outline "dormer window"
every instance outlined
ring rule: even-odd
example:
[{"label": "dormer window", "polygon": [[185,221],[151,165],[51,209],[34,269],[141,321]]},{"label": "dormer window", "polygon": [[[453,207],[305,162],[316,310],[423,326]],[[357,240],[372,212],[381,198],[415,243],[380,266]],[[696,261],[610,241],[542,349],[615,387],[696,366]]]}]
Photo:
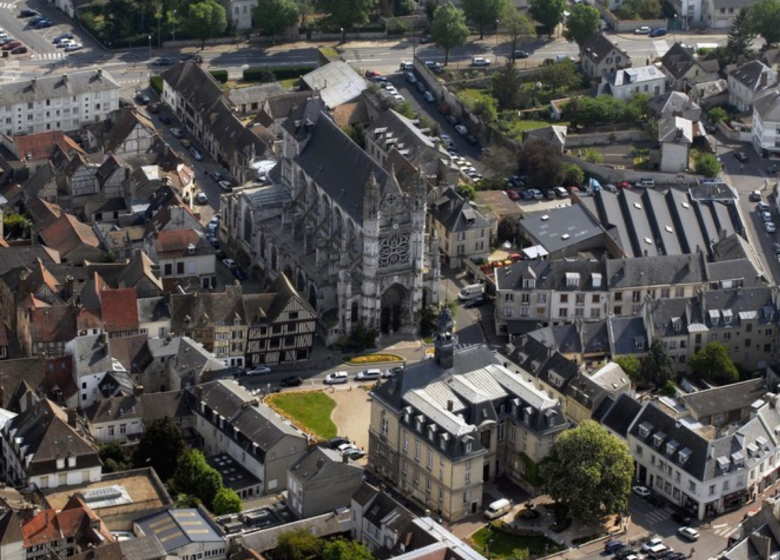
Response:
[{"label": "dormer window", "polygon": [[195,252],[195,246],[191,243],[189,243],[187,248],[188,254],[194,254]]},{"label": "dormer window", "polygon": [[602,284],[602,277],[601,273],[594,273],[591,275],[592,281],[592,286],[595,288],[600,288]]},{"label": "dormer window", "polygon": [[527,279],[523,279],[523,288],[526,289],[535,289],[536,280],[532,278],[525,278]]},{"label": "dormer window", "polygon": [[744,456],[741,451],[737,451],[737,452],[731,454],[731,460],[735,467],[739,467],[744,466]]},{"label": "dormer window", "polygon": [[436,428],[437,428],[436,424],[430,424],[428,427],[428,438],[430,441],[434,441],[434,438],[436,434]]},{"label": "dormer window", "polygon": [[679,453],[678,458],[679,456],[679,461],[681,465],[685,465],[690,458],[692,454],[692,451],[688,448],[687,447],[682,450]]},{"label": "dormer window", "polygon": [[404,423],[409,424],[410,422],[411,409],[410,408],[406,408],[405,410],[404,408]]},{"label": "dormer window", "polygon": [[449,434],[445,433],[442,433],[440,439],[440,447],[442,450],[446,450],[447,443],[449,438]]},{"label": "dormer window", "polygon": [[666,454],[670,456],[674,453],[679,444],[674,440],[670,440],[666,445]]},{"label": "dormer window", "polygon": [[526,424],[530,424],[530,419],[532,412],[532,408],[529,406],[523,409],[523,420]]},{"label": "dormer window", "polygon": [[420,432],[422,431],[422,427],[424,418],[422,415],[417,415],[416,418],[415,426],[417,431]]},{"label": "dormer window", "polygon": [[645,438],[649,435],[653,428],[652,424],[648,422],[642,422],[638,427],[638,433],[641,438]]},{"label": "dormer window", "polygon": [[64,469],[65,467],[65,459],[63,458],[57,458],[56,461],[56,465],[57,469]]},{"label": "dormer window", "polygon": [[662,432],[658,432],[653,435],[653,445],[657,448],[659,448],[662,444],[666,436],[666,434]]},{"label": "dormer window", "polygon": [[728,472],[730,466],[730,462],[728,458],[724,456],[717,458],[717,462],[718,466],[723,473]]},{"label": "dormer window", "polygon": [[572,288],[578,288],[580,284],[580,273],[566,273],[566,286]]},{"label": "dormer window", "polygon": [[71,468],[75,468],[76,466],[76,458],[75,456],[72,456],[68,457],[68,467]]},{"label": "dormer window", "polygon": [[723,319],[725,325],[729,325],[732,323],[733,315],[731,310],[727,309],[722,311]]}]

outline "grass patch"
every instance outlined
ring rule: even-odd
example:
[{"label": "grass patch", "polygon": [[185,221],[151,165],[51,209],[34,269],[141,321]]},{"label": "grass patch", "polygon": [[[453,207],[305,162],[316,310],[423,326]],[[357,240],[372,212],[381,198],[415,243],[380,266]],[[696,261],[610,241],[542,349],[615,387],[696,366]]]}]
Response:
[{"label": "grass patch", "polygon": [[404,358],[396,354],[384,353],[379,353],[375,354],[370,354],[353,357],[345,362],[352,365],[360,365],[378,363],[404,361]]},{"label": "grass patch", "polygon": [[501,130],[510,137],[518,140],[522,140],[522,132],[545,127],[552,125],[568,126],[570,122],[564,121],[551,122],[536,120],[529,120],[513,119],[511,120],[500,120],[500,126]]},{"label": "grass patch", "polygon": [[457,96],[467,105],[472,106],[479,100],[484,99],[490,99],[491,97],[487,90],[481,89],[467,88],[457,92]]},{"label": "grass patch", "polygon": [[486,525],[470,537],[475,549],[486,557],[499,558],[506,558],[512,556],[515,549],[528,549],[530,558],[536,558],[555,553],[562,549],[559,545],[543,536],[527,536],[523,537],[510,535],[496,530],[490,530]]},{"label": "grass patch", "polygon": [[322,439],[329,439],[337,436],[337,429],[331,418],[331,414],[336,406],[336,402],[325,393],[313,391],[303,392],[274,394],[269,396],[265,402],[275,410],[286,417],[300,428],[309,433]]},{"label": "grass patch", "polygon": [[286,89],[287,89],[291,90],[297,86],[299,82],[299,78],[290,78],[282,80],[279,81],[280,85]]}]

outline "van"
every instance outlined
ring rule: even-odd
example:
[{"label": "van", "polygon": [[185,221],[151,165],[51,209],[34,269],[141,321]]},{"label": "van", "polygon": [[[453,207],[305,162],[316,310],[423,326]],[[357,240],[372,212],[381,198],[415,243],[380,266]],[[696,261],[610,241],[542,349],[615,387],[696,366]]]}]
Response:
[{"label": "van", "polygon": [[640,178],[635,184],[636,187],[641,188],[653,188],[655,187],[655,183],[654,179],[650,178]]},{"label": "van", "polygon": [[512,508],[512,502],[506,498],[502,498],[491,503],[485,511],[485,517],[490,520],[498,518],[508,513]]},{"label": "van", "polygon": [[413,72],[406,72],[405,77],[406,81],[412,84],[414,84],[418,81],[416,77]]},{"label": "van", "polygon": [[483,284],[473,284],[464,287],[458,294],[458,299],[461,301],[466,301],[482,295],[484,288]]},{"label": "van", "polygon": [[400,64],[400,70],[405,71],[414,69],[414,64],[411,62],[406,61],[402,61]]}]

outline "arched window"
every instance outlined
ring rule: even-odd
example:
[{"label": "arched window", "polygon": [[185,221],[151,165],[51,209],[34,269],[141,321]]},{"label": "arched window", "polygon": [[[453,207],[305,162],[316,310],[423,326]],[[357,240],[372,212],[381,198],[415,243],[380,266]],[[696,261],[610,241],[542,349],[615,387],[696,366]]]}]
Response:
[{"label": "arched window", "polygon": [[359,307],[357,302],[353,301],[351,305],[351,322],[355,323],[358,321]]},{"label": "arched window", "polygon": [[271,269],[275,271],[277,270],[277,251],[276,247],[272,247],[271,258]]},{"label": "arched window", "polygon": [[243,237],[246,242],[251,242],[252,232],[252,217],[250,209],[246,208],[244,212],[244,233]]}]

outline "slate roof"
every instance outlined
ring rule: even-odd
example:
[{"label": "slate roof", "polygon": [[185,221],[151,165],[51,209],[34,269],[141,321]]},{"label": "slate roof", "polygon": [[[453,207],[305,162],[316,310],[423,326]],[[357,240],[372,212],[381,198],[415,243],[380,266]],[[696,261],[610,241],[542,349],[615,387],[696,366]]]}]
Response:
[{"label": "slate roof", "polygon": [[277,82],[270,83],[238,88],[231,88],[227,93],[230,100],[235,106],[246,104],[257,103],[261,104],[270,97],[283,95],[288,92],[281,84]]},{"label": "slate roof", "polygon": [[701,284],[706,283],[706,266],[703,254],[685,254],[683,255],[668,255],[627,259],[607,259],[605,266],[606,284],[610,290],[644,286],[649,287],[655,286],[685,284]]},{"label": "slate roof", "polygon": [[142,394],[140,398],[141,410],[144,423],[147,424],[155,420],[166,417],[173,418],[182,418],[191,416],[191,405],[192,397],[190,393],[186,391],[166,391],[168,392],[148,393]]},{"label": "slate roof", "polygon": [[748,89],[755,92],[773,86],[777,79],[776,74],[767,66],[758,60],[752,60],[743,64],[729,73],[729,77],[733,79]]},{"label": "slate roof", "polygon": [[541,244],[548,252],[552,253],[583,242],[601,235],[605,232],[595,218],[580,204],[575,204],[562,208],[558,208],[545,212],[538,212],[526,215],[523,220],[518,221],[521,230],[528,233],[535,242]]},{"label": "slate roof", "polygon": [[684,93],[676,91],[671,91],[660,95],[652,97],[648,101],[648,111],[655,116],[680,116],[697,122],[701,114],[701,108]]},{"label": "slate roof", "polygon": [[676,116],[669,116],[661,118],[658,122],[658,141],[661,143],[672,143],[689,145],[693,143],[693,124],[691,120]]},{"label": "slate roof", "polygon": [[746,409],[756,401],[761,399],[766,393],[765,383],[763,379],[752,379],[721,387],[716,387],[686,394],[682,394],[678,398],[685,407],[696,413],[697,417],[706,417],[732,410]]},{"label": "slate roof", "polygon": [[155,536],[162,543],[166,553],[173,553],[182,547],[195,543],[207,543],[224,542],[225,538],[220,528],[205,514],[198,509],[172,509],[157,513],[134,522],[143,533],[148,536]]},{"label": "slate roof", "polygon": [[211,325],[222,326],[234,325],[236,320],[242,325],[246,325],[246,319],[244,311],[241,290],[228,288],[225,292],[205,293],[194,292],[183,294],[171,294],[170,298],[171,320],[171,327],[174,332],[182,332]]},{"label": "slate roof", "polygon": [[126,370],[131,373],[138,374],[144,372],[153,359],[146,343],[148,339],[147,334],[138,334],[131,336],[126,336],[109,339],[109,347],[111,356],[115,359],[119,361]]},{"label": "slate roof", "polygon": [[625,51],[611,41],[601,32],[596,32],[585,41],[580,48],[580,56],[589,58],[596,63],[606,58],[614,50],[624,57],[626,63],[630,63],[630,57]]},{"label": "slate roof", "polygon": [[769,89],[752,102],[755,110],[764,122],[780,122],[780,88],[772,88],[774,89]]},{"label": "slate roof", "polygon": [[289,467],[289,474],[297,479],[299,483],[303,485],[311,481],[318,480],[327,481],[337,477],[349,476],[351,472],[359,481],[362,477],[362,467],[352,462],[345,463],[341,454],[336,450],[314,445],[299,461]]},{"label": "slate roof", "polygon": [[347,63],[343,61],[333,61],[302,76],[301,81],[309,90],[317,91],[328,108],[332,109],[342,104],[356,99],[368,86],[365,80]]},{"label": "slate roof", "polygon": [[642,405],[629,395],[625,393],[621,393],[617,398],[611,408],[602,416],[601,423],[620,436],[626,438],[629,429],[632,423],[642,409]]},{"label": "slate roof", "polygon": [[622,86],[632,84],[639,84],[665,78],[660,70],[652,66],[642,66],[625,69],[621,69],[614,73],[609,75],[605,78],[608,83],[613,86]]},{"label": "slate roof", "polygon": [[429,211],[435,220],[439,222],[449,232],[454,233],[474,229],[491,227],[488,222],[477,209],[472,206],[469,202],[456,193],[454,188],[446,187],[433,203],[429,205]]},{"label": "slate roof", "polygon": [[30,268],[40,259],[45,265],[60,263],[60,255],[58,251],[39,245],[33,246],[18,246],[0,247],[0,276],[11,270],[23,266]]},{"label": "slate roof", "polygon": [[15,430],[14,437],[19,438],[20,446],[26,448],[24,461],[27,465],[26,475],[31,476],[57,472],[56,459],[61,458],[76,457],[76,466],[72,469],[79,470],[99,465],[100,461],[96,447],[78,434],[68,423],[64,411],[48,399],[42,399],[38,403],[22,412],[5,425],[9,432]]},{"label": "slate roof", "polygon": [[[105,152],[111,154],[125,142],[133,131],[138,127],[148,136],[154,136],[158,134],[154,125],[150,118],[133,108],[128,108],[122,109],[118,117],[114,121],[104,142],[104,148]],[[104,169],[101,175],[106,178],[106,170]],[[111,157],[106,160],[115,159],[116,158]]]},{"label": "slate roof", "polygon": [[142,410],[138,398],[134,395],[122,395],[124,396],[111,397],[98,400],[90,407],[85,411],[85,415],[91,424],[98,424],[108,422],[112,422],[124,419],[129,420],[142,419]]},{"label": "slate roof", "polygon": [[4,547],[12,544],[13,543],[18,543],[23,541],[23,537],[21,529],[21,519],[13,509],[7,509],[0,513],[0,547]]},{"label": "slate roof", "polygon": [[634,354],[642,354],[647,351],[649,344],[643,317],[609,317],[607,320],[607,325],[609,332],[610,345],[615,356],[622,356]]},{"label": "slate roof", "polygon": [[[379,186],[381,192],[384,196],[394,191],[398,196],[402,195],[399,187],[386,171],[355,143],[326,115],[322,115],[317,121],[306,144],[296,159],[297,163],[306,174],[323,189],[331,199],[359,225],[363,225],[364,197],[366,188],[370,181],[375,180]],[[344,174],[343,161],[350,161],[350,173]]]},{"label": "slate roof", "polygon": [[139,323],[164,321],[171,319],[171,311],[167,297],[162,296],[150,298],[138,298],[138,315]]},{"label": "slate roof", "polygon": [[76,96],[86,93],[107,92],[113,90],[119,90],[120,86],[108,72],[98,69],[41,76],[27,80],[5,83],[0,91],[0,104],[5,105],[20,103],[26,103],[67,96]]},{"label": "slate roof", "polygon": [[[509,266],[496,269],[496,290],[547,290],[579,292],[586,291],[606,291],[607,287],[605,280],[605,266],[603,261],[583,260],[520,260]],[[524,280],[533,279],[536,288],[524,288]],[[578,281],[575,285],[569,285],[569,280],[575,278],[575,274]]]},{"label": "slate roof", "polygon": [[[273,122],[285,119],[298,107],[302,105],[315,94],[309,91],[300,91],[298,92],[290,92],[280,95],[272,96],[266,99],[262,109],[257,120],[266,126],[270,126]],[[264,116],[269,117],[264,120]]]},{"label": "slate roof", "polygon": [[162,560],[168,555],[157,537],[153,536],[142,536],[131,539],[110,543],[106,543],[100,546],[69,557],[72,560]]},{"label": "slate roof", "polygon": [[718,71],[717,61],[702,60],[698,60],[694,53],[693,49],[685,46],[679,42],[674,44],[664,55],[661,59],[661,63],[664,69],[673,79],[678,80],[682,78],[692,67],[698,65],[708,73],[714,73]]}]

